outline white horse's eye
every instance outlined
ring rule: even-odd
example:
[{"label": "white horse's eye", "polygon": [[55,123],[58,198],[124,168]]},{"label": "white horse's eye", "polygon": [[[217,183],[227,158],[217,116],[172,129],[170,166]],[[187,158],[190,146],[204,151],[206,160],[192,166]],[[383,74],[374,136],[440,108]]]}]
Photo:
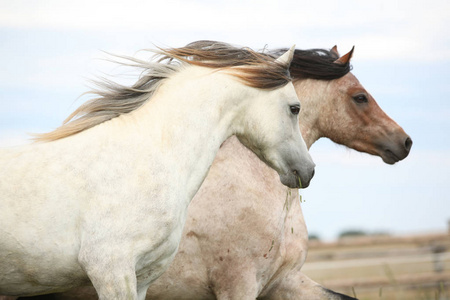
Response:
[{"label": "white horse's eye", "polygon": [[300,111],[300,106],[298,105],[291,105],[290,108],[291,113],[295,115],[298,115]]}]

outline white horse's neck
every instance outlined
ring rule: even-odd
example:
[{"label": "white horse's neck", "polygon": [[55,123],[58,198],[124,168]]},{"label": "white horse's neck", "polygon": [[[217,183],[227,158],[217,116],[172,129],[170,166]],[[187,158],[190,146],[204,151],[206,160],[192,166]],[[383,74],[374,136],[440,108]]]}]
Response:
[{"label": "white horse's neck", "polygon": [[[143,158],[147,157],[149,161],[142,161],[142,164],[150,164],[149,172],[160,169],[166,171],[152,174],[152,180],[156,180],[173,183],[173,188],[182,188],[180,194],[187,199],[191,199],[199,188],[207,173],[221,144],[230,136],[239,130],[239,118],[245,108],[246,91],[251,91],[233,78],[220,72],[214,72],[210,69],[195,67],[188,67],[165,82],[148,102],[136,111],[112,120],[105,130],[111,130],[111,135],[116,135],[116,139],[125,139],[124,143],[130,148],[130,155]],[[116,132],[120,128],[121,135]],[[147,153],[152,153],[151,158]]]}]

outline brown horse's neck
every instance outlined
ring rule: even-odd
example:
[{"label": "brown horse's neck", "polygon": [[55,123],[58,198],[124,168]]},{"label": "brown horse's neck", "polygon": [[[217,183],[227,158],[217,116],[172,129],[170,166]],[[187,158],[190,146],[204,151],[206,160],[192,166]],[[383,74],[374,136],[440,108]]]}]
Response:
[{"label": "brown horse's neck", "polygon": [[315,142],[322,136],[318,121],[321,109],[321,103],[319,103],[319,95],[321,91],[313,84],[319,82],[318,80],[308,79],[294,81],[294,85],[301,104],[301,111],[299,115],[299,120],[300,130],[307,146],[308,150],[312,145]]},{"label": "brown horse's neck", "polygon": [[304,140],[309,151],[310,147],[321,137],[319,135],[315,134],[314,130],[310,130],[312,129],[306,126],[300,126],[300,129]]}]

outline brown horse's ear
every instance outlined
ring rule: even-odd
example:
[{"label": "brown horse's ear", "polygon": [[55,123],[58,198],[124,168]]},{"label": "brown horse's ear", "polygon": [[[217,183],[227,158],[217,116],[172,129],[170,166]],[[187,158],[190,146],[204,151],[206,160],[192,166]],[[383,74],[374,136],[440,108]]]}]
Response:
[{"label": "brown horse's ear", "polygon": [[355,47],[353,46],[349,53],[348,53],[334,61],[334,63],[343,64],[345,64],[349,63],[350,60],[353,54],[354,49]]},{"label": "brown horse's ear", "polygon": [[330,52],[334,53],[339,57],[340,56],[337,49],[337,45],[333,46],[330,51]]}]

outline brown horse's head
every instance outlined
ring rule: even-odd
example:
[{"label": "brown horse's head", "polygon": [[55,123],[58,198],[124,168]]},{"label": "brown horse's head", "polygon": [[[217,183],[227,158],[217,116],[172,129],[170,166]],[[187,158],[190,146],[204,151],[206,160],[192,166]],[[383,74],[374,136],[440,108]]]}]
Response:
[{"label": "brown horse's head", "polygon": [[[316,70],[314,75],[296,75],[296,71],[291,71],[298,96],[302,104],[302,111],[299,118],[301,130],[305,140],[309,146],[320,137],[327,137],[335,142],[362,152],[380,156],[385,163],[393,164],[407,157],[412,145],[412,140],[397,123],[390,118],[378,105],[375,100],[360,83],[356,77],[350,72],[349,62],[353,53],[353,49],[341,58],[338,54],[335,46],[331,51],[324,51],[320,54],[316,54],[314,59],[322,62],[317,67],[322,70],[323,74]],[[291,68],[295,68],[295,56]],[[312,69],[315,63],[310,63]]]}]

